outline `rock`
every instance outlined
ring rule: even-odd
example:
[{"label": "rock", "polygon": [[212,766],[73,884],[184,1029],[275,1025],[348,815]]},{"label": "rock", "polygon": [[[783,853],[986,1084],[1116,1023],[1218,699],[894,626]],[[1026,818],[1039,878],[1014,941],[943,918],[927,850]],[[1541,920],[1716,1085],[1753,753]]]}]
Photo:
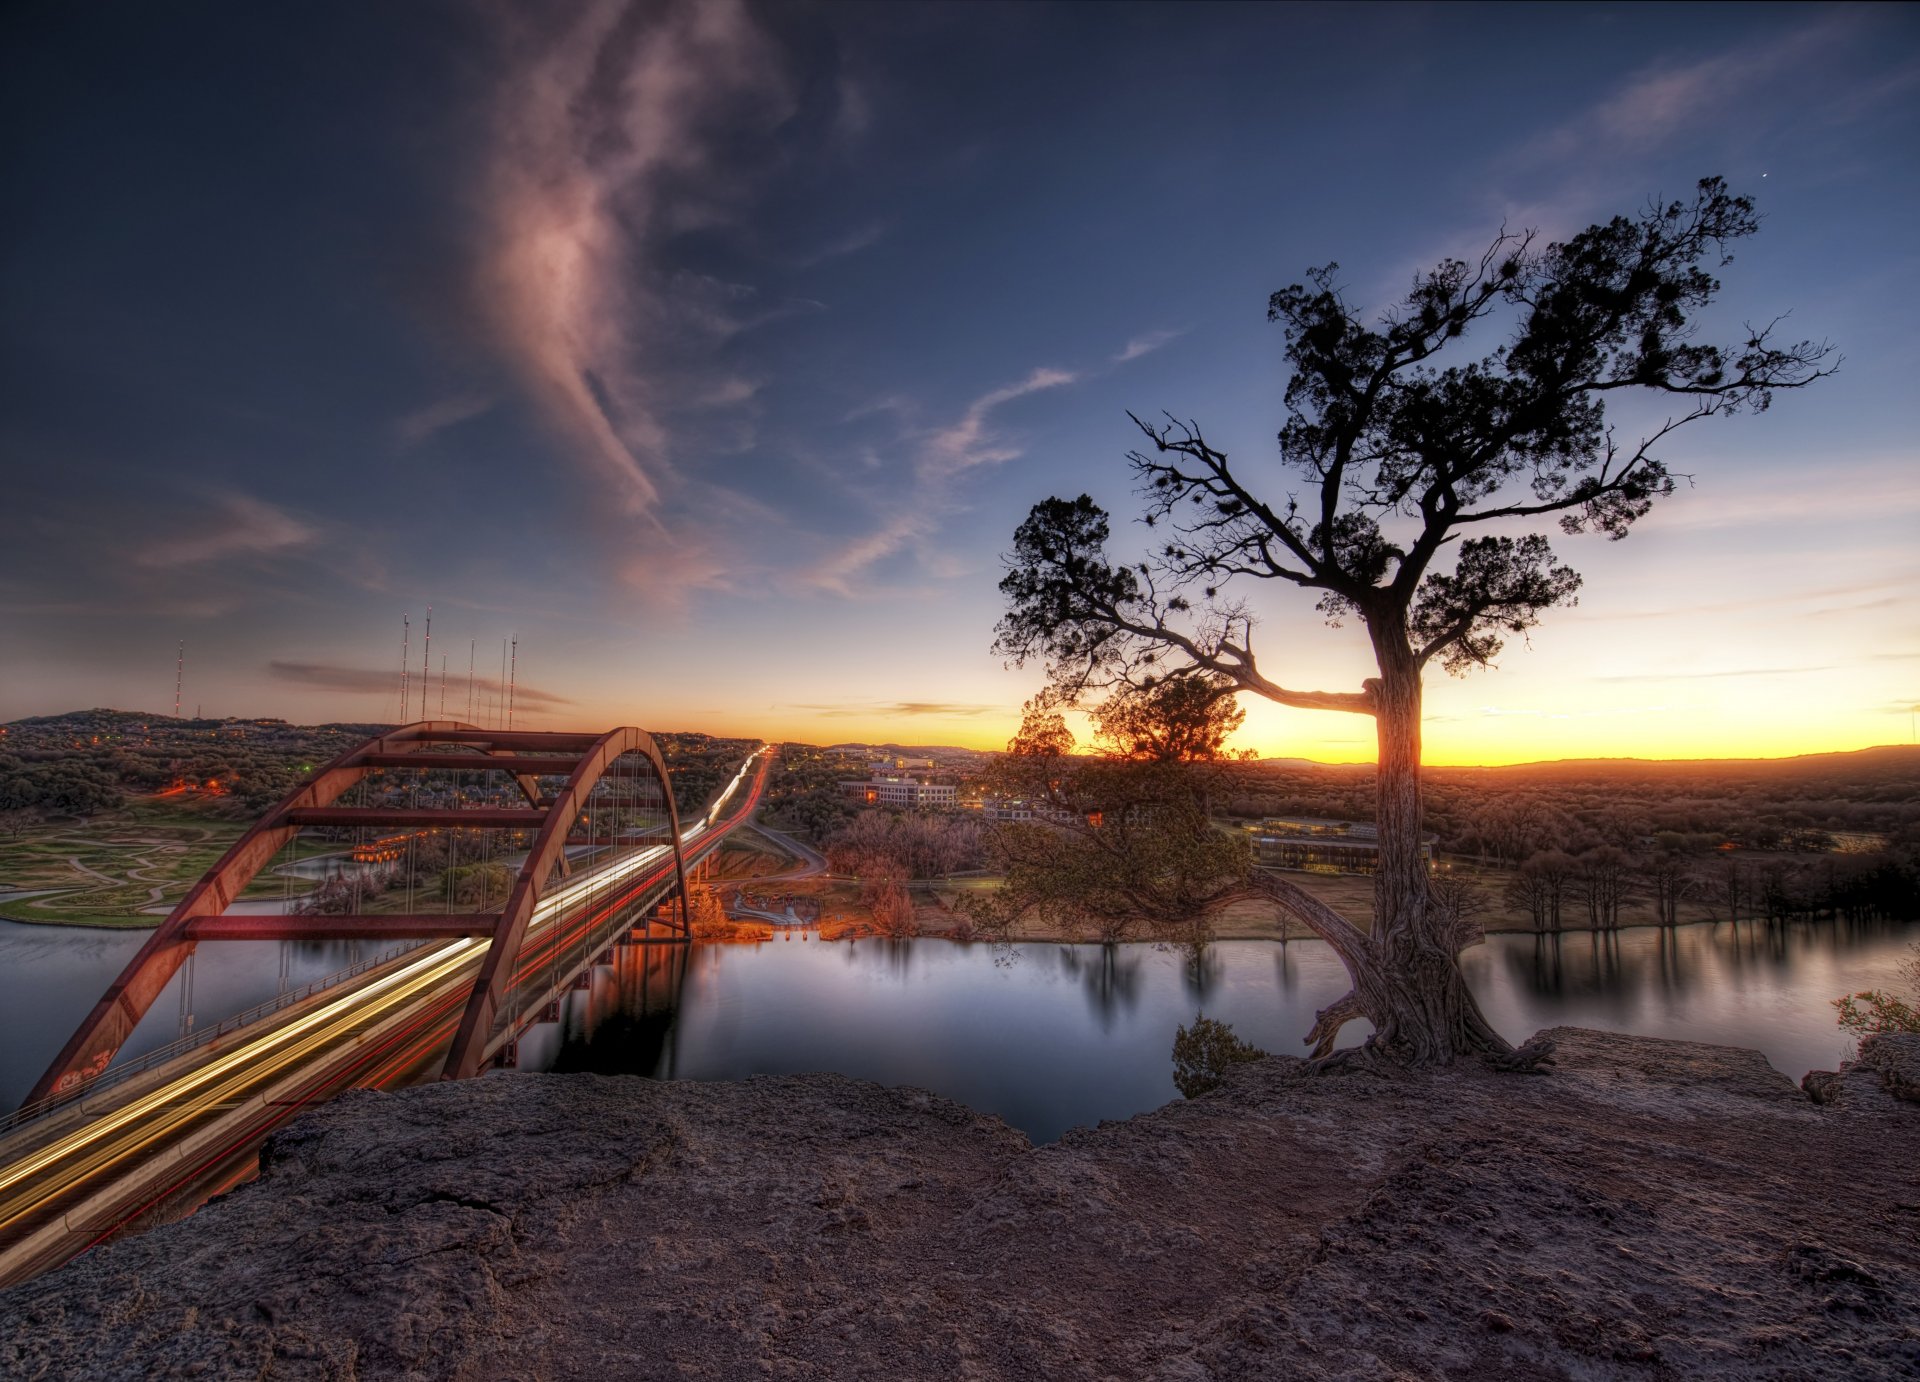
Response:
[{"label": "rock", "polygon": [[338,1099],[269,1142],[260,1178],[182,1222],[113,1244],[0,1297],[0,1375],[32,1377],[513,1377],[1033,1378],[1915,1376],[1920,1370],[1920,1116],[1881,1082],[1912,1079],[1912,1040],[1863,1043],[1836,1104],[1816,1106],[1750,1051],[1558,1028],[1554,1073],[1527,1078],[1480,1069],[1312,1075],[1288,1057],[1236,1065],[1216,1092],[1036,1147],[998,1121],[929,1094],[822,1075],[708,1084],[521,1074]]},{"label": "rock", "polygon": [[1864,1109],[1891,1111],[1896,1101],[1920,1103],[1920,1035],[1881,1033],[1862,1037],[1856,1059],[1844,1062],[1838,1072],[1810,1071],[1800,1084],[1811,1101],[1821,1104],[1846,1103]]}]

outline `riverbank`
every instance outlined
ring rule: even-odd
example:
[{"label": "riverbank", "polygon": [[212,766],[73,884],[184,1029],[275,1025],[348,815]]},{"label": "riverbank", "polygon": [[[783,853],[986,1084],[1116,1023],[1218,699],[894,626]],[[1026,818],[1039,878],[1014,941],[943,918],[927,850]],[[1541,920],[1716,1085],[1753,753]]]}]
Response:
[{"label": "riverbank", "polygon": [[[824,1075],[703,1083],[520,1074],[339,1099],[270,1142],[260,1178],[183,1221],[116,1244],[0,1297],[0,1371],[22,1376],[591,1377],[671,1374],[927,1378],[1912,1376],[1920,1330],[1920,1106],[1892,1097],[1881,1071],[1855,1068],[1817,1105],[1751,1051],[1559,1029],[1559,1065],[1544,1077],[1497,1076],[1477,1069],[1313,1077],[1288,1058],[1237,1067],[1224,1089],[1035,1147],[1000,1121],[931,1095]],[[1904,1038],[1885,1063],[1920,1075],[1920,1042]]]}]

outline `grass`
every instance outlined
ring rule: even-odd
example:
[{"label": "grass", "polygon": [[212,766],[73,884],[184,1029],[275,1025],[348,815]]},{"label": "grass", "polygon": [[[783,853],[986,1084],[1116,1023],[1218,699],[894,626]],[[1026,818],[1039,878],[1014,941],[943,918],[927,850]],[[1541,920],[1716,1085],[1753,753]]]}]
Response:
[{"label": "grass", "polygon": [[[0,842],[0,890],[43,891],[43,896],[13,900],[0,907],[0,918],[23,922],[115,928],[142,928],[157,925],[160,914],[149,909],[172,907],[246,829],[245,823],[212,816],[195,804],[144,798],[121,810],[89,819],[36,825],[17,838]],[[276,896],[286,881],[268,874],[250,884],[242,896]],[[311,857],[336,847],[299,839],[281,859]],[[294,891],[303,892],[311,885],[297,880]]]}]

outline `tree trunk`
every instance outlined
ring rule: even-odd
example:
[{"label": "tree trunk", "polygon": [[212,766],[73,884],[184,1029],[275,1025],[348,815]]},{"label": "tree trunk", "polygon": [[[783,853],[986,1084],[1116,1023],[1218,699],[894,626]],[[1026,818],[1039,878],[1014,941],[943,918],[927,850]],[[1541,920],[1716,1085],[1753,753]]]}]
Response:
[{"label": "tree trunk", "polygon": [[1381,677],[1374,682],[1378,752],[1376,803],[1378,850],[1373,928],[1362,964],[1349,963],[1359,1006],[1376,1028],[1373,1044],[1413,1064],[1449,1064],[1457,1055],[1508,1054],[1513,1048],[1485,1021],[1456,962],[1463,936],[1434,903],[1422,842],[1424,814],[1420,777],[1422,688],[1419,669],[1403,629],[1390,619],[1372,628]]},{"label": "tree trunk", "polygon": [[[1255,870],[1252,884],[1332,947],[1352,977],[1353,991],[1321,1011],[1307,1039],[1315,1057],[1331,1060],[1379,1055],[1410,1065],[1450,1064],[1458,1057],[1473,1056],[1505,1069],[1532,1069],[1548,1059],[1553,1043],[1537,1039],[1516,1050],[1485,1020],[1456,960],[1466,936],[1457,922],[1435,903],[1422,848],[1420,671],[1403,624],[1370,623],[1382,676],[1366,683],[1374,706],[1378,739],[1376,810],[1378,841],[1374,925],[1365,933],[1301,887],[1267,870]],[[1333,1044],[1344,1023],[1364,1016],[1376,1030],[1364,1047],[1334,1054]],[[1221,904],[1238,894],[1222,894]]]}]

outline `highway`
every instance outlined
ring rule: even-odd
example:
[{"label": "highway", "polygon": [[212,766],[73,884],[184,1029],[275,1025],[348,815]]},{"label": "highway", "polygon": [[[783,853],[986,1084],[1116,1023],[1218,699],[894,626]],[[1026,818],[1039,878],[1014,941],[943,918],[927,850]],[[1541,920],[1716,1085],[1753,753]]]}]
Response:
[{"label": "highway", "polygon": [[[113,1093],[111,1105],[58,1110],[0,1139],[0,1286],[35,1275],[136,1224],[177,1216],[252,1174],[261,1141],[303,1109],[350,1087],[400,1087],[437,1073],[490,941],[464,938],[424,943],[347,987],[330,989],[221,1045],[195,1052]],[[660,844],[575,875],[541,901],[530,921],[503,1011],[511,1015],[490,1046],[507,1046],[583,970],[629,929],[634,910],[673,885],[673,851]],[[764,748],[746,763],[702,819],[682,832],[688,867],[711,852],[758,807],[773,756]]]}]

